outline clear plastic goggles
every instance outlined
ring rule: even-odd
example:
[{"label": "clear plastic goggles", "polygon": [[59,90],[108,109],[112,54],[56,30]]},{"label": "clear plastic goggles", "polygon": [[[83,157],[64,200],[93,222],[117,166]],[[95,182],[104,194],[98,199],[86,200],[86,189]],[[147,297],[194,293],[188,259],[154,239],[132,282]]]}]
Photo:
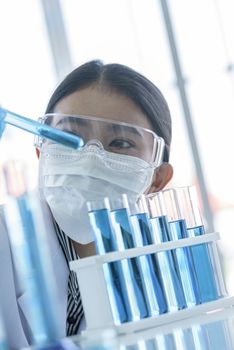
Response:
[{"label": "clear plastic goggles", "polygon": [[[63,114],[53,113],[44,115],[44,116],[38,120],[42,123],[63,131],[79,136],[83,140],[84,145],[81,149],[87,147],[92,143],[102,147],[106,151],[118,154],[136,157],[141,159],[153,166],[156,167],[160,165],[162,161],[164,149],[164,140],[152,131],[148,129],[138,126],[122,122],[114,121],[96,117],[71,115]],[[35,146],[43,152],[43,145],[51,144],[53,141],[38,136],[35,140]]]}]

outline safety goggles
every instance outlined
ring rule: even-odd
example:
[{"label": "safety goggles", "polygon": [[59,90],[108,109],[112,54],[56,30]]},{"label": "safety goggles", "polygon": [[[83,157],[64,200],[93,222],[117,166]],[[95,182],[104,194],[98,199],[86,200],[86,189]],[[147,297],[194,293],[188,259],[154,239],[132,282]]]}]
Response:
[{"label": "safety goggles", "polygon": [[[101,146],[104,150],[118,154],[131,156],[140,158],[155,167],[159,166],[162,161],[164,149],[164,140],[151,130],[138,126],[122,122],[115,121],[97,117],[83,116],[53,113],[51,114],[46,114],[38,120],[42,123],[63,131],[73,134],[81,138],[83,141],[84,146],[82,148],[88,147],[92,143]],[[44,147],[42,146],[53,142],[40,136],[35,138],[35,146],[41,150]]]}]

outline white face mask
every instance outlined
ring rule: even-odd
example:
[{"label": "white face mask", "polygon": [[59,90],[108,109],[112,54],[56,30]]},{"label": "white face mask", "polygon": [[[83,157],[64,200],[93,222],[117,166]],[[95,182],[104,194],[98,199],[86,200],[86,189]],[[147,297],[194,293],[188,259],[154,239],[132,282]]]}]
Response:
[{"label": "white face mask", "polygon": [[108,152],[104,150],[100,150],[95,146],[90,146],[86,149],[75,151],[62,146],[53,144],[46,146],[41,155],[40,161],[39,184],[43,191],[46,200],[50,208],[55,219],[62,230],[72,239],[82,244],[91,243],[94,239],[86,205],[86,202],[90,200],[98,200],[106,197],[113,198],[118,198],[121,194],[126,193],[130,201],[136,202],[138,196],[144,193],[151,183],[154,171],[147,162],[135,157]]}]

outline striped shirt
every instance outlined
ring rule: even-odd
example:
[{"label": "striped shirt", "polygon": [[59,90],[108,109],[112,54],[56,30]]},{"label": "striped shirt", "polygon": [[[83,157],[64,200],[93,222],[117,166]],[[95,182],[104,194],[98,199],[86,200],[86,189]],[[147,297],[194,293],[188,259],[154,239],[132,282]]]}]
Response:
[{"label": "striped shirt", "polygon": [[[66,330],[67,336],[76,335],[78,332],[79,327],[84,314],[80,293],[76,274],[74,271],[70,271],[68,281],[68,288],[67,309]],[[57,236],[63,252],[69,268],[69,261],[75,260],[79,258],[73,246],[71,239],[66,235],[64,233],[60,228],[56,221],[54,219],[54,225]]]}]

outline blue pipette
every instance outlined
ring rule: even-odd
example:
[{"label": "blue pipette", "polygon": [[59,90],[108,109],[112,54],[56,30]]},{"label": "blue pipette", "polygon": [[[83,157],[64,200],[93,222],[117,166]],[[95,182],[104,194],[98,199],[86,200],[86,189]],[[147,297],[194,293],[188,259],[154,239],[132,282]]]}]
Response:
[{"label": "blue pipette", "polygon": [[72,148],[77,149],[83,146],[84,144],[83,140],[79,137],[57,129],[22,116],[12,112],[0,107],[0,137],[1,137],[7,123],[8,124],[14,126],[26,131],[45,138],[52,140],[56,142]]}]

